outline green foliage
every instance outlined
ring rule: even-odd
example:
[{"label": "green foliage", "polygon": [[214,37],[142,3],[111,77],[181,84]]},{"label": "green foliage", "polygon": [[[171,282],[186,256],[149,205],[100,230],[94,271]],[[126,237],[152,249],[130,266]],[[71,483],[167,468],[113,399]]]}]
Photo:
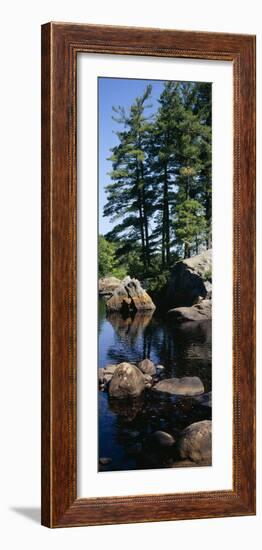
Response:
[{"label": "green foliage", "polygon": [[114,276],[120,279],[124,278],[127,274],[125,267],[120,265],[116,257],[116,246],[114,243],[107,241],[103,235],[99,235],[98,246],[98,274],[100,278],[108,276]]},{"label": "green foliage", "polygon": [[186,257],[190,255],[191,248],[204,240],[206,235],[206,222],[204,209],[200,202],[193,199],[187,199],[180,204],[176,205],[174,219],[174,224],[176,237],[184,246],[184,256]]},{"label": "green foliage", "polygon": [[209,270],[205,272],[203,276],[203,280],[206,281],[208,281],[212,283],[212,272],[213,271]]}]

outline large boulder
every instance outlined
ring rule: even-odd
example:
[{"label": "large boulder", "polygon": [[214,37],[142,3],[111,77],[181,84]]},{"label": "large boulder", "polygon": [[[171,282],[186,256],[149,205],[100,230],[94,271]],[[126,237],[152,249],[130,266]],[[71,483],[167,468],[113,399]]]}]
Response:
[{"label": "large boulder", "polygon": [[171,395],[193,396],[197,395],[201,395],[204,391],[204,387],[202,382],[199,377],[193,377],[173,378],[161,380],[153,386],[152,391],[156,392],[160,392]]},{"label": "large boulder", "polygon": [[175,320],[179,322],[192,321],[204,321],[212,319],[212,301],[209,299],[203,299],[199,303],[189,307],[180,307],[171,309],[168,311],[168,315],[172,316]]},{"label": "large boulder", "polygon": [[187,427],[182,433],[177,445],[180,456],[183,459],[189,459],[198,464],[203,465],[211,465],[212,461],[212,422],[208,420],[198,422],[194,423]]},{"label": "large boulder", "polygon": [[211,298],[211,288],[212,258],[212,250],[209,249],[196,256],[177,262],[173,270],[165,293],[164,300],[165,308],[168,309],[175,308],[181,306],[191,306],[199,301],[199,298]]},{"label": "large boulder", "polygon": [[155,309],[155,306],[151,298],[147,293],[142,287],[140,283],[137,279],[129,279],[127,278],[124,280],[125,288],[132,302],[132,305],[136,311],[140,312],[141,311],[151,311]]},{"label": "large boulder", "polygon": [[114,277],[105,277],[99,279],[99,294],[102,295],[111,295],[114,291],[121,283],[121,282],[118,278]]},{"label": "large boulder", "polygon": [[106,308],[108,312],[119,312],[126,311],[130,310],[131,304],[131,300],[125,288],[121,283],[114,291],[110,298],[107,300],[106,304]]},{"label": "large boulder", "polygon": [[142,287],[140,283],[137,279],[131,279],[130,277],[126,277],[118,287],[114,291],[112,295],[106,303],[106,308],[109,313],[114,312],[139,312],[152,311],[156,308],[151,298],[147,293]]},{"label": "large boulder", "polygon": [[145,388],[145,382],[144,377],[141,371],[135,366],[126,362],[124,362],[119,364],[115,370],[109,385],[109,393],[110,397],[118,398],[122,398],[122,399],[131,397],[132,398],[137,397],[142,394]]}]

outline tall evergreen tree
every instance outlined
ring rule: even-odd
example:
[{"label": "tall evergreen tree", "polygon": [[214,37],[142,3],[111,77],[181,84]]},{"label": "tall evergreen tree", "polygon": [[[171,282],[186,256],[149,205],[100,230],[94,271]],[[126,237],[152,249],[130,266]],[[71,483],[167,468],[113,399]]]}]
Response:
[{"label": "tall evergreen tree", "polygon": [[137,97],[128,114],[120,107],[114,108],[115,120],[124,127],[117,134],[120,143],[112,149],[112,155],[110,159],[112,163],[112,169],[110,176],[112,183],[106,186],[107,200],[104,210],[104,216],[110,216],[112,221],[121,220],[114,228],[110,236],[116,238],[121,237],[133,243],[140,241],[143,261],[146,270],[150,264],[150,249],[149,220],[152,210],[150,187],[147,180],[147,145],[149,137],[150,123],[144,112],[148,106],[147,101],[150,97],[151,91],[150,84],[141,97]]},{"label": "tall evergreen tree", "polygon": [[[174,225],[176,236],[175,240],[179,245],[179,239],[183,234],[184,250],[184,256],[187,257],[191,254],[191,249],[198,251],[200,245],[207,245],[211,216],[207,209],[207,205],[205,202],[205,208],[202,207],[207,198],[210,189],[211,194],[211,176],[210,172],[211,166],[211,128],[207,123],[207,119],[209,111],[208,106],[203,99],[203,83],[183,83],[180,90],[181,100],[184,107],[184,115],[179,128],[180,132],[179,147],[180,168],[176,178],[177,191],[176,202],[173,212],[176,221]],[[196,232],[196,227],[191,227],[189,220],[195,226],[194,217],[199,226],[199,233]],[[185,213],[187,208],[189,209],[186,223],[184,215],[179,215],[179,211]],[[192,236],[195,232],[195,243],[192,242]],[[188,238],[185,238],[184,232],[188,230]],[[178,230],[179,219],[181,226]]]},{"label": "tall evergreen tree", "polygon": [[149,159],[152,171],[151,177],[154,182],[155,196],[155,208],[157,212],[155,229],[154,233],[155,237],[159,238],[161,244],[162,266],[164,267],[170,264],[171,256],[171,235],[170,210],[175,198],[175,178],[179,169],[180,161],[178,153],[179,133],[179,126],[183,118],[183,107],[178,93],[179,83],[175,82],[166,82],[162,93],[159,99],[159,107],[151,134],[151,149]]}]

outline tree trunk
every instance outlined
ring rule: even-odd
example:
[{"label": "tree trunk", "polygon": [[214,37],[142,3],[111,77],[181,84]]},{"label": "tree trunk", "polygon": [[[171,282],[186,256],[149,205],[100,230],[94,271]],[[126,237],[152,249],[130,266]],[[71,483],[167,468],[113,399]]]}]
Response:
[{"label": "tree trunk", "polygon": [[163,233],[165,241],[166,259],[166,264],[169,265],[170,263],[170,233],[169,214],[168,193],[168,182],[167,165],[165,165],[164,172],[164,180],[163,213]]},{"label": "tree trunk", "polygon": [[[140,232],[142,247],[142,255],[144,267],[147,268],[147,260],[145,244],[144,226],[143,223],[143,215],[141,198],[139,197],[138,201],[139,203],[139,216],[140,228]],[[140,196],[140,191],[139,194]]]},{"label": "tree trunk", "polygon": [[188,243],[185,243],[184,250],[184,259],[191,257],[190,256],[190,247]]},{"label": "tree trunk", "polygon": [[147,259],[145,243],[144,223],[143,208],[143,204],[141,190],[139,186],[140,180],[139,175],[139,165],[137,161],[136,162],[136,188],[138,200],[139,220],[140,228],[140,232],[142,248],[142,258],[143,264],[145,269],[147,269]]},{"label": "tree trunk", "polygon": [[165,230],[164,215],[164,211],[163,213],[162,230],[162,267],[165,267],[166,262],[165,245]]},{"label": "tree trunk", "polygon": [[196,244],[195,242],[196,250],[196,256],[198,253],[198,240],[196,237]]},{"label": "tree trunk", "polygon": [[145,250],[147,261],[147,266],[151,265],[150,264],[150,252],[149,237],[148,222],[147,209],[145,192],[144,183],[144,170],[143,163],[141,162],[140,166],[142,185],[142,194],[143,214],[144,223],[145,237]]},{"label": "tree trunk", "polygon": [[[207,190],[205,193],[205,216],[208,228],[209,228],[210,224],[211,216],[211,195]],[[212,245],[211,240],[211,235],[210,233],[211,229],[210,227],[209,233],[206,239],[206,246],[208,250],[211,246]]]}]

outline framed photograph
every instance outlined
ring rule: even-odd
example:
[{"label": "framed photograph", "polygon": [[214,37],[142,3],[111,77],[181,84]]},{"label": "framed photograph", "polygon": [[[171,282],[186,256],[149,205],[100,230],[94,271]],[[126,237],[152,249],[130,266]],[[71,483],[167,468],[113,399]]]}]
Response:
[{"label": "framed photograph", "polygon": [[63,23],[49,23],[42,26],[42,525],[58,527],[249,515],[255,514],[255,45],[255,36]]}]

